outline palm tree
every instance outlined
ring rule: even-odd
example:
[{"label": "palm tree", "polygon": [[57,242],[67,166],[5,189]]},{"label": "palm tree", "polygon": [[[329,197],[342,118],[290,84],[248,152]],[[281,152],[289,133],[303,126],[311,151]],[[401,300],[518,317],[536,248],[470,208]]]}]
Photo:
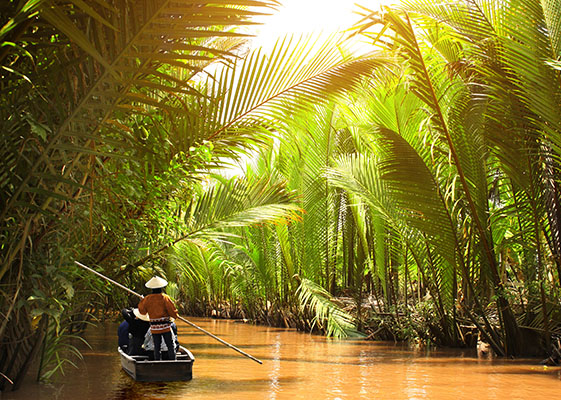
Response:
[{"label": "palm tree", "polygon": [[[212,5],[195,2],[146,1],[131,3],[125,0],[99,1],[90,6],[79,1],[26,1],[19,7],[13,0],[3,5],[2,50],[2,163],[0,169],[2,252],[0,278],[5,288],[2,305],[7,321],[13,317],[17,298],[26,298],[34,285],[42,288],[38,316],[48,321],[49,298],[62,294],[43,281],[35,282],[25,279],[35,270],[46,269],[55,276],[50,282],[74,282],[76,278],[62,266],[75,256],[86,255],[93,264],[116,265],[123,259],[138,259],[123,270],[152,259],[152,253],[188,236],[176,222],[185,215],[185,206],[195,198],[191,185],[200,171],[218,163],[214,155],[232,155],[232,147],[246,147],[267,132],[276,111],[329,92],[336,92],[357,82],[359,76],[384,63],[377,60],[349,61],[327,46],[318,50],[316,59],[305,61],[311,50],[304,44],[294,47],[282,41],[270,58],[255,51],[231,69],[242,36],[232,27],[251,23],[248,18],[278,4],[275,0],[251,2],[251,10],[243,0]],[[16,387],[43,339],[43,327],[34,336],[28,315],[26,328],[9,333],[10,340],[17,341],[20,334],[33,338],[8,375],[18,375]],[[214,77],[204,68],[219,59],[228,66]],[[13,352],[6,347],[4,360],[11,360]],[[3,335],[9,326],[3,322],[0,331]],[[88,288],[76,283],[79,290]]]},{"label": "palm tree", "polygon": [[[419,131],[432,146],[432,152],[424,163],[430,169],[451,223],[455,253],[449,252],[448,261],[453,268],[452,281],[456,282],[456,270],[469,291],[466,296],[474,301],[490,299],[490,290],[494,293],[502,338],[497,335],[484,316],[483,305],[476,306],[497,352],[513,355],[521,352],[519,327],[506,292],[510,281],[504,259],[497,254],[509,245],[495,234],[505,228],[496,217],[510,215],[515,208],[522,237],[531,240],[533,251],[526,254],[534,259],[540,285],[542,328],[548,337],[548,309],[544,275],[546,253],[544,239],[553,255],[557,251],[554,243],[557,209],[556,205],[557,191],[550,174],[557,169],[557,135],[552,127],[558,126],[558,102],[555,92],[544,88],[558,87],[558,71],[540,60],[556,58],[557,32],[551,22],[552,15],[559,11],[553,3],[543,5],[533,2],[483,2],[475,1],[438,3],[422,1],[406,1],[397,9],[366,13],[361,30],[366,31],[380,23],[383,27],[370,35],[405,62],[406,85],[420,100],[426,113],[425,129]],[[381,165],[381,181],[402,184],[405,165],[398,164],[397,150],[394,161]],[[375,126],[385,139],[393,137],[382,154],[398,144],[395,133],[403,134],[378,121]],[[403,202],[404,209],[425,215],[428,204]],[[417,184],[393,194],[419,197]],[[430,226],[417,226],[430,239],[436,231]],[[505,181],[511,186],[510,195],[501,187]],[[417,147],[416,152],[422,157],[427,151]],[[508,199],[515,202],[512,207],[505,206]],[[405,142],[400,143],[400,152],[404,151]],[[495,209],[490,210],[490,199]]]},{"label": "palm tree", "polygon": [[[93,224],[93,192],[89,191],[106,173],[119,174],[119,170],[110,170],[114,159],[130,159],[147,150],[141,138],[133,135],[143,130],[128,128],[129,121],[136,120],[139,124],[154,123],[156,112],[168,119],[190,111],[173,106],[179,96],[200,96],[189,79],[215,59],[232,57],[240,35],[232,31],[232,26],[245,24],[255,12],[239,6],[246,3],[234,1],[214,6],[185,1],[180,7],[169,1],[101,1],[91,5],[82,2],[41,1],[9,1],[2,4],[1,52],[2,80],[2,163],[0,169],[2,253],[0,276],[3,287],[1,309],[6,318],[0,327],[0,334],[3,338],[1,371],[14,381],[14,388],[18,387],[30,364],[43,342],[49,317],[60,316],[58,305],[52,303],[49,299],[61,302],[64,292],[44,281],[28,278],[36,271],[50,273],[52,281],[59,282],[68,272],[49,266],[60,264],[53,252],[57,246],[79,248],[63,230],[65,224],[73,229]],[[30,310],[14,308],[18,301],[29,297],[33,289],[44,306],[33,303],[34,314],[30,315]],[[101,260],[114,253],[106,240],[96,257]],[[85,199],[92,207],[85,208],[89,218],[73,218]],[[252,2],[258,8],[265,9],[276,6],[275,1]],[[36,330],[30,323],[33,315],[42,319]],[[26,338],[16,350],[5,343],[20,342],[22,338]],[[2,380],[0,386],[3,390],[7,382]],[[162,165],[151,164],[161,171]],[[81,250],[92,251],[86,245]]]},{"label": "palm tree", "polygon": [[[338,255],[344,244],[340,239],[348,218],[345,202],[341,194],[332,188],[323,174],[340,152],[353,151],[348,130],[340,129],[336,108],[331,104],[290,114],[291,123],[278,131],[278,141],[273,141],[254,156],[255,164],[246,166],[245,174],[252,176],[269,176],[287,181],[287,187],[298,193],[297,203],[302,210],[301,218],[288,225],[278,225],[272,229],[267,227],[251,228],[246,236],[247,242],[239,245],[259,253],[258,260],[272,272],[260,276],[274,279],[272,284],[276,298],[265,300],[272,303],[276,311],[282,315],[281,323],[306,329],[319,329],[331,335],[346,336],[355,328],[352,319],[332,297],[340,293],[342,284],[341,261]],[[265,285],[269,283],[256,277],[256,281]],[[255,269],[256,274],[262,270]]]}]

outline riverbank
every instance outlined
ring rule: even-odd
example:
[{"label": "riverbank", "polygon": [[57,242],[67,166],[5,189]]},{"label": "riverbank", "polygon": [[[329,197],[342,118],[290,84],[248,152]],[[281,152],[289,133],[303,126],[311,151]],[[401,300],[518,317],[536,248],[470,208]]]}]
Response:
[{"label": "riverbank", "polygon": [[[359,310],[354,299],[347,297],[338,297],[334,299],[340,308],[358,321],[357,331],[350,333],[368,340],[377,341],[390,341],[407,344],[412,349],[442,347],[475,350],[480,357],[493,357],[497,356],[476,325],[470,319],[458,317],[455,323],[455,339],[452,343],[441,335],[442,326],[429,302],[403,305],[393,312],[383,312],[383,307],[377,306],[376,299],[366,299]],[[304,332],[325,334],[325,327],[315,319],[313,314],[304,312],[297,307],[287,306],[283,308],[265,307],[261,309],[248,311],[238,304],[222,303],[218,305],[200,304],[183,308],[183,312],[201,317],[249,322],[254,324],[284,328],[291,328]],[[526,327],[521,327],[519,340],[523,343],[520,358],[528,357],[536,359],[536,364],[558,365],[561,361],[561,336],[552,335],[548,342],[540,332]],[[497,320],[493,322],[498,326],[501,323]]]}]

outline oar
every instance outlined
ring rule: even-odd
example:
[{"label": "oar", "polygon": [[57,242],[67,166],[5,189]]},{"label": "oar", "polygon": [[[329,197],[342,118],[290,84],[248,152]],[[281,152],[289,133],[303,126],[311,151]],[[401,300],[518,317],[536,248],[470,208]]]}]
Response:
[{"label": "oar", "polygon": [[[254,357],[211,333],[193,323],[182,317],[178,316],[179,319],[202,332],[211,337],[230,348],[234,350],[260,364],[263,362]],[[77,265],[89,271],[110,282],[138,297],[143,299],[143,296],[136,292],[109,278],[104,275],[81,263],[77,261],[74,261]]]}]

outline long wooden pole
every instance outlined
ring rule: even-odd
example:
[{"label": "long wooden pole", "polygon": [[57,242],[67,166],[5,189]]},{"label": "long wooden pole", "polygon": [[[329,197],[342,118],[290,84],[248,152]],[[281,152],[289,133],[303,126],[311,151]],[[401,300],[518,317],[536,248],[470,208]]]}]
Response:
[{"label": "long wooden pole", "polygon": [[[179,319],[193,327],[209,336],[230,348],[234,350],[260,364],[263,362],[254,357],[211,333],[193,323],[182,317],[178,316]],[[142,295],[109,278],[104,275],[81,263],[77,261],[74,261],[77,265],[89,271],[110,282],[134,295],[140,298],[144,298]]]}]

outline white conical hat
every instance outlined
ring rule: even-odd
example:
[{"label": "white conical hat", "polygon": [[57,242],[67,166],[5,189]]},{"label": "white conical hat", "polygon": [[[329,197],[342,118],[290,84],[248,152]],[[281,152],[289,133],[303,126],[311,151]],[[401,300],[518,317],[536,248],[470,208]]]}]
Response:
[{"label": "white conical hat", "polygon": [[133,313],[138,319],[149,322],[150,320],[149,315],[147,314],[141,314],[138,308],[134,308],[133,311]]},{"label": "white conical hat", "polygon": [[165,287],[168,283],[165,279],[156,276],[152,278],[144,285],[148,288],[152,289],[156,289]]}]

